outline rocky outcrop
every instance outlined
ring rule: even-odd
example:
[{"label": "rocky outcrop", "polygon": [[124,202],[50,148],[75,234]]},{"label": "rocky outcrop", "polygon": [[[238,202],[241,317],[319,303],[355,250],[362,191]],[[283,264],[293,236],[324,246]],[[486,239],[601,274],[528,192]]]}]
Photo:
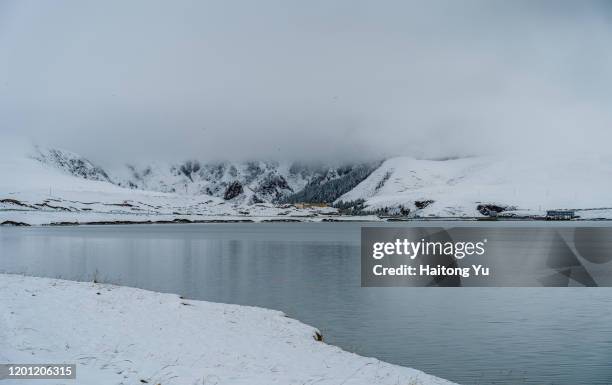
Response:
[{"label": "rocky outcrop", "polygon": [[286,180],[282,175],[275,174],[270,172],[263,180],[259,187],[257,191],[260,195],[266,197],[272,201],[278,201],[289,193],[293,192],[293,189],[289,185]]},{"label": "rocky outcrop", "polygon": [[477,204],[477,209],[482,215],[489,216],[494,216],[507,210],[508,210],[508,207],[494,204],[479,204],[478,206]]},{"label": "rocky outcrop", "polygon": [[418,200],[414,202],[415,207],[418,209],[423,209],[427,207],[431,204],[434,203],[434,200]]},{"label": "rocky outcrop", "polygon": [[227,187],[224,193],[224,198],[225,200],[229,200],[233,199],[237,197],[244,192],[244,190],[242,184],[238,181],[234,181]]}]

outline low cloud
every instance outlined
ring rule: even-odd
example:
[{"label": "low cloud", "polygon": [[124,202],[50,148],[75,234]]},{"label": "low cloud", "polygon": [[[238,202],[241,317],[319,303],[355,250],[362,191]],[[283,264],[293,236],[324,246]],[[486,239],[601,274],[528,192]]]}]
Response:
[{"label": "low cloud", "polygon": [[260,2],[106,2],[70,1],[48,3],[21,1],[4,1],[0,7],[0,111],[3,132],[33,137],[38,141],[74,150],[105,162],[133,159],[269,159],[336,160],[407,155],[430,158],[514,151],[539,152],[566,150],[610,153],[612,114],[612,39],[611,8],[608,2],[520,1],[508,2],[486,1],[383,2],[337,1],[292,2],[267,0]]}]

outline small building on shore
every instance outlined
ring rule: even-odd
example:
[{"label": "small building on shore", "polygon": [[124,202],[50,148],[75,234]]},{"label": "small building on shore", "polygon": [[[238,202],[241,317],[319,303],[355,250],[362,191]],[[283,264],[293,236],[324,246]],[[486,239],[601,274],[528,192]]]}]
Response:
[{"label": "small building on shore", "polygon": [[326,203],[314,202],[300,202],[292,204],[297,208],[299,209],[318,208],[323,208],[328,207],[330,206]]},{"label": "small building on shore", "polygon": [[546,220],[570,220],[574,218],[575,218],[575,211],[573,210],[547,210],[546,216]]}]

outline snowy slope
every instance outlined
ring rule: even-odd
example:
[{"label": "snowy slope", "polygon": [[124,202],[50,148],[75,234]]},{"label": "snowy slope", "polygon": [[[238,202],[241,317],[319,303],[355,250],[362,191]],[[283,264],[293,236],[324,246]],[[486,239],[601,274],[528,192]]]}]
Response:
[{"label": "snowy slope", "polygon": [[242,199],[230,199],[209,195],[200,191],[196,194],[158,191],[121,187],[103,170],[86,159],[67,151],[32,146],[26,141],[13,140],[0,143],[0,222],[20,222],[29,224],[109,222],[116,221],[171,221],[175,220],[206,221],[222,216],[224,220],[243,220],[247,217],[256,220],[264,220],[277,217],[283,219],[293,217],[303,218],[334,212],[334,208],[318,208],[298,209],[292,206],[249,202],[244,193]]},{"label": "snowy slope", "polygon": [[[330,385],[346,384],[357,385],[448,385],[452,383],[419,371],[356,355],[315,340],[316,329],[285,316],[280,312],[259,308],[181,299],[176,295],[158,293],[126,287],[0,274],[0,362],[27,363],[73,363],[77,365],[76,380],[42,381],[46,384],[72,383],[92,385],[137,384],[190,385],[198,384],[269,385],[309,384]],[[1,383],[20,385],[30,382],[21,380]]]},{"label": "snowy slope", "polygon": [[[85,159],[67,151],[46,149],[32,146],[25,142],[14,142],[9,146],[4,146],[0,154],[0,222],[25,215],[29,217],[34,215],[38,217],[53,213],[63,214],[65,218],[68,213],[92,214],[127,214],[131,215],[152,214],[169,214],[187,208],[195,207],[202,202],[220,202],[220,200],[209,196],[192,197],[142,190],[134,190],[123,188],[103,179],[107,177],[105,173]],[[39,223],[36,219],[27,223]]]},{"label": "snowy slope", "polygon": [[[516,213],[540,213],[544,210],[558,208],[590,209],[612,207],[612,160],[594,157],[523,157],[515,158],[493,157],[452,159],[443,161],[421,160],[405,157],[392,158],[386,161],[375,171],[355,188],[338,199],[344,201],[364,200],[368,209],[377,209],[402,205],[421,216],[479,216],[478,205],[487,204],[498,205]],[[418,209],[419,203],[426,208]],[[430,200],[434,202],[427,205]]]},{"label": "snowy slope", "polygon": [[[129,192],[104,180],[103,174],[95,174],[95,167],[88,162],[80,159],[74,154],[65,152],[63,157],[59,151],[49,151],[35,147],[24,141],[11,141],[10,143],[4,142],[0,149],[0,194],[4,195],[51,196],[55,194],[82,194],[93,193],[102,195],[107,194],[125,194]],[[76,177],[74,173],[83,173]]]},{"label": "snowy slope", "polygon": [[99,181],[110,182],[110,178],[102,168],[91,163],[88,159],[84,158],[77,154],[68,151],[43,147],[39,146],[34,146],[31,157],[45,164],[51,165],[72,175],[86,179]]}]

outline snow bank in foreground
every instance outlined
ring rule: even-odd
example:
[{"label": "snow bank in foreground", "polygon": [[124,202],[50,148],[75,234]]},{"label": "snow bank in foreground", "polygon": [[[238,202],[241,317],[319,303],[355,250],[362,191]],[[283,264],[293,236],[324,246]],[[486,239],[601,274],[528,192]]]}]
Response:
[{"label": "snow bank in foreground", "polygon": [[0,274],[0,362],[25,363],[77,363],[77,384],[135,384],[144,383],[165,385],[178,384],[242,384],[247,385],[266,384],[345,384],[349,385],[398,384],[451,384],[446,381],[412,369],[389,364],[373,358],[365,358],[314,340],[316,329],[286,317],[280,312],[258,308],[181,299],[177,296],[124,287]]}]

